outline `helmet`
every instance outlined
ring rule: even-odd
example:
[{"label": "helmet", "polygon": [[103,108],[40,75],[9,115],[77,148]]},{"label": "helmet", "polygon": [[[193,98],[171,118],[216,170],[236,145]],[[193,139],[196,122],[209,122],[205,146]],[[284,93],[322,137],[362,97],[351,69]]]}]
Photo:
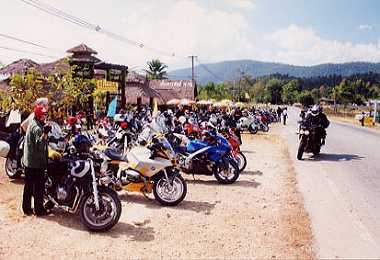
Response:
[{"label": "helmet", "polygon": [[77,135],[74,140],[73,143],[74,146],[79,153],[88,153],[91,146],[91,142],[88,137],[87,137],[84,135]]},{"label": "helmet", "polygon": [[124,120],[124,116],[121,114],[116,114],[114,117],[114,121],[117,122],[123,122]]},{"label": "helmet", "polygon": [[181,124],[184,124],[186,122],[186,118],[184,116],[180,116],[178,120]]},{"label": "helmet", "polygon": [[72,126],[73,125],[77,122],[77,118],[72,116],[71,116],[69,117],[68,117],[66,121],[68,125]]},{"label": "helmet", "polygon": [[34,114],[36,119],[41,119],[42,117],[47,115],[47,111],[43,106],[39,105],[38,105],[36,106],[35,106],[34,110]]},{"label": "helmet", "polygon": [[310,111],[313,116],[317,116],[321,111],[320,106],[318,105],[314,105],[311,109]]}]

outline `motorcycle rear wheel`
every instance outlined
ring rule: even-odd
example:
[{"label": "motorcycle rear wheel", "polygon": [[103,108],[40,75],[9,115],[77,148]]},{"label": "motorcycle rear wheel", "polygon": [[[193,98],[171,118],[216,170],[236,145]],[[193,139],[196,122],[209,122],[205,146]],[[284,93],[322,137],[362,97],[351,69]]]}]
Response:
[{"label": "motorcycle rear wheel", "polygon": [[14,164],[13,160],[10,158],[6,158],[5,167],[5,171],[7,175],[10,179],[17,179],[21,177],[22,173],[22,171],[16,168],[13,168],[12,164]]},{"label": "motorcycle rear wheel", "polygon": [[80,217],[81,221],[90,231],[99,232],[103,232],[107,231],[117,224],[119,220],[121,214],[122,208],[120,200],[116,192],[109,188],[103,187],[98,187],[98,191],[99,197],[100,207],[99,211],[96,211],[93,193],[87,194],[83,199],[80,206]]},{"label": "motorcycle rear wheel", "polygon": [[172,181],[172,185],[168,184],[164,174],[158,180],[154,182],[153,189],[153,193],[155,198],[161,205],[168,206],[175,206],[182,202],[185,197],[187,193],[187,186],[186,182],[181,175],[176,175]]}]

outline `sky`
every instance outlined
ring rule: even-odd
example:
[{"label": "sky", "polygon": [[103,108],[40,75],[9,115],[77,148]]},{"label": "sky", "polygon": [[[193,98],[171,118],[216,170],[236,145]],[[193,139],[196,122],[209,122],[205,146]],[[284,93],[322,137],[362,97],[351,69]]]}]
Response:
[{"label": "sky", "polygon": [[[138,43],[143,43],[143,48],[133,44],[118,41],[98,32],[84,28],[43,12],[27,4],[21,0],[0,0],[1,9],[0,24],[0,33],[43,45],[46,49],[17,42],[0,36],[0,62],[6,64],[21,58],[29,58],[38,62],[49,62],[66,55],[66,50],[81,43],[85,44],[98,51],[98,57],[108,62],[124,64],[137,71],[146,68],[146,62],[154,58],[158,58],[168,65],[170,70],[191,66],[189,55],[198,55],[198,62],[209,63],[227,60],[248,59],[286,63],[297,65],[314,65],[324,63],[339,63],[355,61],[380,62],[380,20],[378,16],[380,1],[376,0],[107,0],[39,0],[42,2]],[[44,54],[50,57],[2,49],[1,47],[11,48]]]}]

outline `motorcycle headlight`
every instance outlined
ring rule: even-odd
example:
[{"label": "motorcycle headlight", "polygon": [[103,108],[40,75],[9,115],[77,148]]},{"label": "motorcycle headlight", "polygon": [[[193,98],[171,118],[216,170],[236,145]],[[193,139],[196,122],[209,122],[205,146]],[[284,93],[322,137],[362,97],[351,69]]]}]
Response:
[{"label": "motorcycle headlight", "polygon": [[310,134],[309,130],[305,130],[304,133],[305,135],[309,135]]},{"label": "motorcycle headlight", "polygon": [[302,134],[306,133],[305,132],[305,131],[301,129],[299,133]]}]

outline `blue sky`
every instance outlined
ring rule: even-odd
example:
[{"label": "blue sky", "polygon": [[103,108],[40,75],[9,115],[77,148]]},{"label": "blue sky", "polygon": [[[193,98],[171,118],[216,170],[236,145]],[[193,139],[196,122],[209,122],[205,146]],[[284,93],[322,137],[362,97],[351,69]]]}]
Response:
[{"label": "blue sky", "polygon": [[[84,29],[56,18],[27,5],[19,0],[0,0],[2,5],[1,25],[0,32],[44,45],[58,51],[45,50],[12,41],[0,37],[0,46],[10,47],[62,57],[66,50],[83,42],[97,50],[100,58],[112,62],[126,64],[139,70],[143,69],[147,61],[153,58],[159,58],[169,65],[170,70],[190,65],[187,55],[196,54],[203,63],[237,59],[250,59],[281,62],[299,65],[311,65],[329,62],[369,61],[380,62],[380,21],[378,13],[380,9],[380,1],[374,0],[203,0],[74,0],[39,0],[48,4],[133,40],[169,53],[176,53],[176,57],[169,57],[157,52],[116,41],[93,31]],[[19,58],[30,58],[39,62],[47,62],[53,59],[30,54],[20,53],[0,49],[0,61],[6,64]]]}]

